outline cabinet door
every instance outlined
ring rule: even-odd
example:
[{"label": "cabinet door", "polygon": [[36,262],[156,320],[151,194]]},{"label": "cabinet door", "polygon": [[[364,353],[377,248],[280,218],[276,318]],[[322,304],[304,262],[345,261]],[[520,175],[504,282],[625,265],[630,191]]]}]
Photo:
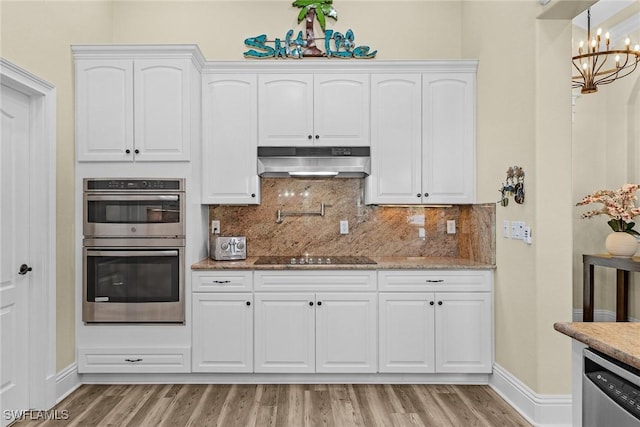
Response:
[{"label": "cabinet door", "polygon": [[133,131],[133,64],[131,60],[77,60],[76,65],[76,119],[77,155],[78,161],[129,161],[133,159],[134,136]]},{"label": "cabinet door", "polygon": [[397,204],[422,203],[421,176],[422,172],[421,149],[422,142],[421,137],[422,120],[421,111],[421,74],[372,74],[371,79],[371,175],[366,178],[365,188],[366,203]]},{"label": "cabinet door", "polygon": [[134,60],[134,69],[135,91],[134,97],[135,119],[135,149],[137,161],[189,160],[191,137],[191,117],[190,96],[191,64],[190,60]]},{"label": "cabinet door", "polygon": [[376,294],[320,293],[316,297],[316,372],[332,373],[337,372],[377,372],[377,350]]},{"label": "cabinet door", "polygon": [[196,372],[253,372],[253,316],[252,295],[248,293],[193,293],[193,334],[192,353],[193,357],[192,370]]},{"label": "cabinet door", "polygon": [[260,182],[257,171],[257,77],[254,73],[245,75],[208,75],[203,78],[203,109],[204,125],[202,203],[207,204],[260,204]]},{"label": "cabinet door", "polygon": [[255,293],[255,372],[302,373],[315,372],[315,295],[311,293]]},{"label": "cabinet door", "polygon": [[315,74],[314,79],[314,144],[322,146],[369,146],[369,126],[370,79],[368,74]]},{"label": "cabinet door", "polygon": [[293,75],[260,75],[258,82],[258,134],[259,138],[258,144],[262,146],[297,146],[312,145],[313,141],[313,75],[309,74]]},{"label": "cabinet door", "polygon": [[436,371],[448,373],[492,373],[493,344],[492,319],[492,302],[490,293],[436,293]]},{"label": "cabinet door", "polygon": [[379,372],[409,373],[434,373],[435,369],[434,335],[435,331],[434,316],[434,293],[379,293],[379,300]]},{"label": "cabinet door", "polygon": [[422,191],[428,194],[423,203],[475,203],[475,75],[471,73],[424,73],[423,78],[423,112]]}]

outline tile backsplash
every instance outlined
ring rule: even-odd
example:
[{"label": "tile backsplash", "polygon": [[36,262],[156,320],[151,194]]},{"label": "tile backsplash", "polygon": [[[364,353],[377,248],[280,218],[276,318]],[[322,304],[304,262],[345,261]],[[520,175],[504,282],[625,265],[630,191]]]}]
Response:
[{"label": "tile backsplash", "polygon": [[[246,235],[249,256],[313,254],[318,255],[423,256],[456,257],[487,263],[495,264],[495,204],[459,205],[448,207],[390,207],[365,205],[363,191],[364,179],[306,179],[262,178],[262,200],[259,206],[210,206],[209,215],[210,220],[220,220],[222,233],[226,235]],[[321,203],[325,204],[325,216],[285,216],[280,224],[276,223],[277,209],[288,212],[320,211]],[[446,234],[447,220],[456,220],[456,234]],[[340,220],[348,220],[349,233],[345,235],[340,234]],[[425,229],[423,238],[420,229]]]}]

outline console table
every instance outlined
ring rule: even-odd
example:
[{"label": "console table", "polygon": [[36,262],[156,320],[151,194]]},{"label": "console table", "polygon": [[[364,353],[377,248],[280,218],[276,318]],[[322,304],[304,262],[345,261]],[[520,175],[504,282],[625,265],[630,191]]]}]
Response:
[{"label": "console table", "polygon": [[626,258],[619,258],[608,255],[583,255],[583,322],[593,322],[594,310],[594,266],[600,266],[604,267],[615,268],[617,276],[616,281],[616,322],[623,322],[628,320],[628,294],[629,272],[640,272],[640,257]]}]

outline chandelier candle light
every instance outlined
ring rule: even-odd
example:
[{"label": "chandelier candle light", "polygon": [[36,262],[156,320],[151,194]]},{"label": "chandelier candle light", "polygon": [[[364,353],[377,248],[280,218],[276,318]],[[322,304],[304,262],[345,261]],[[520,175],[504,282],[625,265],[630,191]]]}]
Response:
[{"label": "chandelier candle light", "polygon": [[633,72],[640,61],[640,45],[636,44],[632,49],[630,37],[625,38],[625,48],[620,50],[610,49],[610,36],[608,32],[604,34],[604,46],[602,46],[602,29],[598,28],[595,37],[591,36],[590,19],[590,9],[587,9],[587,46],[584,41],[579,41],[578,55],[572,57],[573,65],[577,70],[579,74],[572,76],[572,88],[581,88],[581,94],[597,92],[597,85],[607,84],[626,76]]}]

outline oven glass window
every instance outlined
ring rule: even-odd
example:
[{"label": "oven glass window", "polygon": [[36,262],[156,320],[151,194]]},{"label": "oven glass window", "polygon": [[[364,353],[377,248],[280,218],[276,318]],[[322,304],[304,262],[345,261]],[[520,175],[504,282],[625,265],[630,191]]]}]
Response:
[{"label": "oven glass window", "polygon": [[154,199],[146,200],[87,200],[87,219],[88,223],[107,223],[116,224],[120,223],[129,224],[164,223],[178,223],[180,220],[180,205],[179,196],[166,198],[169,200],[158,200]]},{"label": "oven glass window", "polygon": [[135,251],[115,251],[110,255],[107,250],[100,250],[98,255],[87,254],[87,302],[118,302],[122,303],[159,302],[174,302],[179,301],[179,293],[180,275],[178,250],[158,251],[164,255],[152,255],[153,251],[144,251],[145,256],[137,256]]}]

